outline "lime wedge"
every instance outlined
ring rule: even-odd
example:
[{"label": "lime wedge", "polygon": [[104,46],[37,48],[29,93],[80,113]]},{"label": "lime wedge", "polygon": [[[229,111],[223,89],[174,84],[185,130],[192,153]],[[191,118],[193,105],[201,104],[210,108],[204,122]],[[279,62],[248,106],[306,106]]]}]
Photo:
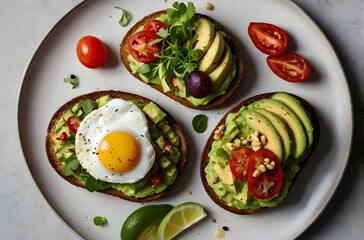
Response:
[{"label": "lime wedge", "polygon": [[142,240],[146,239],[150,240],[157,239],[157,233],[158,227],[160,223],[164,217],[174,207],[168,204],[164,204],[160,205],[149,205],[141,207],[136,210],[130,214],[124,222],[120,234],[121,240]]},{"label": "lime wedge", "polygon": [[157,240],[167,240],[171,239],[187,228],[196,223],[202,219],[206,216],[202,205],[198,203],[192,202],[186,202],[175,207],[164,217],[159,226],[157,234]]}]

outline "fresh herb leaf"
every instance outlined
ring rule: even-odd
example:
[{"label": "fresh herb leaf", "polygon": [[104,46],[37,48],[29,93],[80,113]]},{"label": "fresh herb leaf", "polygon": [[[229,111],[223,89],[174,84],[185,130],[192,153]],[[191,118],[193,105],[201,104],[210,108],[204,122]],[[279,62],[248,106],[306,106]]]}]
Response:
[{"label": "fresh herb leaf", "polygon": [[102,226],[106,224],[107,223],[107,219],[105,217],[101,216],[95,216],[93,220],[94,224],[97,226]]},{"label": "fresh herb leaf", "polygon": [[162,38],[167,38],[169,36],[169,32],[168,29],[160,28],[160,29],[156,34]]},{"label": "fresh herb leaf", "polygon": [[129,16],[127,12],[127,11],[122,8],[118,6],[113,7],[120,10],[121,10],[122,14],[120,20],[119,19],[119,24],[123,27],[125,27],[129,22]]},{"label": "fresh herb leaf", "polygon": [[143,64],[137,71],[139,73],[143,73],[141,74],[146,73],[150,72],[150,65],[148,64]]},{"label": "fresh herb leaf", "polygon": [[78,86],[78,79],[74,74],[70,74],[70,75],[62,80],[66,83],[70,83],[72,85],[72,89],[73,89]]},{"label": "fresh herb leaf", "polygon": [[148,44],[154,44],[161,41],[162,47],[162,51],[159,53],[158,60],[147,65],[143,64],[136,72],[141,73],[147,76],[151,79],[158,77],[161,81],[164,91],[170,91],[174,88],[169,87],[169,80],[174,77],[178,77],[179,79],[184,80],[187,78],[187,74],[191,72],[197,68],[197,63],[203,52],[199,49],[194,49],[193,47],[198,37],[194,33],[198,17],[195,13],[195,7],[191,1],[186,4],[176,2],[172,4],[173,8],[168,8],[167,12],[171,25],[166,29],[161,28],[157,33],[160,38]]},{"label": "fresh herb leaf", "polygon": [[217,149],[216,154],[217,156],[222,158],[225,159],[229,159],[230,157],[230,156],[226,151],[226,150],[222,148],[218,148],[220,149]]},{"label": "fresh herb leaf", "polygon": [[62,170],[62,174],[65,176],[69,176],[72,175],[73,171],[74,170],[78,169],[78,168],[80,164],[78,159],[77,158],[75,153],[74,153],[66,160],[66,164]]},{"label": "fresh herb leaf", "polygon": [[200,115],[197,115],[193,118],[192,123],[194,130],[198,133],[203,133],[207,128],[208,118],[207,116],[203,114],[198,114]]},{"label": "fresh herb leaf", "polygon": [[85,187],[88,191],[92,192],[96,190],[101,190],[107,188],[111,186],[111,184],[100,180],[96,180],[95,178],[90,175],[90,176],[86,178],[85,185]]},{"label": "fresh herb leaf", "polygon": [[85,116],[92,112],[93,108],[93,106],[90,101],[91,100],[85,99],[80,103],[83,113],[84,117]]}]

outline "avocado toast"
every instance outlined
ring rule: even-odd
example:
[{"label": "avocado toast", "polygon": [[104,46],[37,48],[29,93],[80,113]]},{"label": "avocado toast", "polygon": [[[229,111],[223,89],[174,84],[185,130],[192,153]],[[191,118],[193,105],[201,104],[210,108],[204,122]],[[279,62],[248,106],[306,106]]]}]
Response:
[{"label": "avocado toast", "polygon": [[[46,150],[49,161],[58,174],[70,183],[79,187],[83,187],[90,191],[97,191],[127,200],[137,202],[145,202],[157,199],[164,195],[172,186],[183,170],[187,160],[187,156],[188,146],[184,135],[177,121],[166,111],[155,103],[148,99],[134,94],[118,91],[111,91],[99,91],[90,93],[76,97],[66,103],[57,110],[50,121],[47,131],[46,140]],[[74,133],[73,125],[81,128],[84,119],[94,114],[95,110],[107,107],[114,100],[121,100],[139,109],[145,117],[148,132],[137,137],[138,139],[146,138],[151,144],[155,152],[147,160],[152,159],[150,168],[144,177],[137,181],[126,183],[116,183],[111,181],[97,180],[90,173],[90,169],[86,169],[80,164],[79,153],[82,153],[82,149],[76,149],[77,137],[81,137],[82,133],[79,129]],[[93,156],[98,156],[101,158],[101,149],[91,149]],[[80,140],[91,144],[96,139],[90,138]],[[140,156],[145,149],[140,140]],[[101,124],[106,126],[107,121],[100,118]],[[122,108],[111,111],[114,113],[120,113]],[[136,110],[130,110],[125,113],[130,114]],[[114,131],[116,132],[119,130],[107,130],[110,134]],[[75,123],[77,119],[80,121],[79,126]],[[112,172],[111,177],[118,174]],[[99,132],[98,128],[95,132]],[[96,165],[96,161],[92,164]]]},{"label": "avocado toast", "polygon": [[[152,13],[138,21],[125,35],[120,45],[120,53],[121,59],[128,71],[141,81],[180,103],[190,108],[203,109],[212,109],[224,103],[236,90],[242,78],[244,68],[241,50],[239,44],[220,23],[208,16],[196,13],[193,5],[190,1],[187,5],[175,3],[172,8]],[[198,79],[208,79],[203,83],[199,82],[191,84],[188,80],[190,74],[198,71]],[[157,21],[159,25],[153,34],[144,29],[150,29],[149,25],[154,25]],[[144,46],[149,46],[150,56]],[[192,94],[197,91],[205,94]],[[150,57],[145,61],[145,54]],[[137,53],[132,49],[137,49]]]},{"label": "avocado toast", "polygon": [[200,175],[204,188],[213,201],[224,209],[237,214],[253,214],[269,207],[274,207],[286,197],[299,173],[305,165],[318,143],[320,129],[318,119],[311,105],[303,99],[295,95],[283,92],[269,93],[254,96],[242,102],[230,110],[220,121],[208,139],[201,157],[200,168]]}]

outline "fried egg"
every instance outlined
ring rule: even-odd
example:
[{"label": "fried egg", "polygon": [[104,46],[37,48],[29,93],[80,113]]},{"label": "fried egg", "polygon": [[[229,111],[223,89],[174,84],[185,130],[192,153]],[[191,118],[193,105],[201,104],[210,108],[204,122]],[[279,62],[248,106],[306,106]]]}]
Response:
[{"label": "fried egg", "polygon": [[146,117],[142,111],[134,104],[128,101],[121,99],[113,99],[103,106],[93,111],[82,120],[75,136],[75,146],[76,154],[82,167],[96,179],[112,183],[133,183],[145,177],[148,172],[151,168],[155,159],[155,151],[151,143]]}]

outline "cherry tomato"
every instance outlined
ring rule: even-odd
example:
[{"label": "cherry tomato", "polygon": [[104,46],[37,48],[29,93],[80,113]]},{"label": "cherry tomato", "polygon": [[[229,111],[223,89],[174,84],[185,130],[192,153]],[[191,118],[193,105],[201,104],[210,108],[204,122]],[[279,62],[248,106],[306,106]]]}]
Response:
[{"label": "cherry tomato", "polygon": [[158,172],[156,172],[150,176],[148,180],[148,185],[149,187],[153,188],[159,185],[161,181],[161,174]]},{"label": "cherry tomato", "polygon": [[[251,194],[255,197],[261,199],[266,199],[271,198],[277,194],[280,190],[282,186],[283,182],[283,171],[280,163],[278,159],[275,154],[271,151],[267,149],[261,148],[252,154],[249,159],[248,168],[248,189]],[[266,170],[264,171],[259,170],[259,169],[262,164]],[[265,162],[267,158],[269,159],[269,163]],[[257,171],[259,171],[259,174],[254,173]],[[269,169],[271,165],[274,168]]]},{"label": "cherry tomato", "polygon": [[306,60],[301,56],[295,53],[290,52],[286,52],[281,54],[273,56],[267,56],[267,63],[270,68],[276,75],[285,80],[291,82],[299,82],[303,81],[307,79],[310,73],[310,66],[307,60]]},{"label": "cherry tomato", "polygon": [[233,154],[230,158],[229,163],[232,174],[238,179],[242,181],[246,181],[247,179],[247,173],[248,163],[250,155],[254,153],[254,149],[253,151],[252,149],[247,147],[242,147],[244,148],[239,149],[233,153]]},{"label": "cherry tomato", "polygon": [[67,140],[68,136],[66,132],[63,132],[60,134],[61,135],[56,138],[58,140],[64,141],[63,142]]},{"label": "cherry tomato", "polygon": [[287,46],[288,42],[288,37],[285,31],[278,27],[272,24],[259,22],[251,22],[248,27],[248,33],[254,45],[262,52],[269,55],[276,55],[284,52]]},{"label": "cherry tomato", "polygon": [[160,49],[157,43],[152,44],[148,44],[152,41],[160,37],[155,32],[151,31],[140,31],[131,36],[128,42],[128,49],[131,55],[138,61],[147,63],[155,61],[158,58],[156,54],[159,53]]},{"label": "cherry tomato", "polygon": [[178,86],[175,82],[177,78],[178,77],[174,76],[170,78],[168,82],[171,87],[176,90],[179,91],[179,87]]},{"label": "cherry tomato", "polygon": [[74,116],[72,116],[68,118],[66,122],[67,124],[67,125],[72,132],[77,133],[78,128],[81,122],[82,121],[78,118]]},{"label": "cherry tomato", "polygon": [[92,69],[100,67],[106,63],[107,57],[107,51],[105,46],[101,40],[96,37],[92,36],[85,36],[78,41],[76,49],[77,56],[79,60],[82,64],[88,68],[92,68]]},{"label": "cherry tomato", "polygon": [[162,28],[165,29],[169,28],[167,26],[167,25],[162,22],[158,20],[152,20],[148,22],[147,22],[144,27],[143,30],[146,31],[152,31],[156,33]]}]

